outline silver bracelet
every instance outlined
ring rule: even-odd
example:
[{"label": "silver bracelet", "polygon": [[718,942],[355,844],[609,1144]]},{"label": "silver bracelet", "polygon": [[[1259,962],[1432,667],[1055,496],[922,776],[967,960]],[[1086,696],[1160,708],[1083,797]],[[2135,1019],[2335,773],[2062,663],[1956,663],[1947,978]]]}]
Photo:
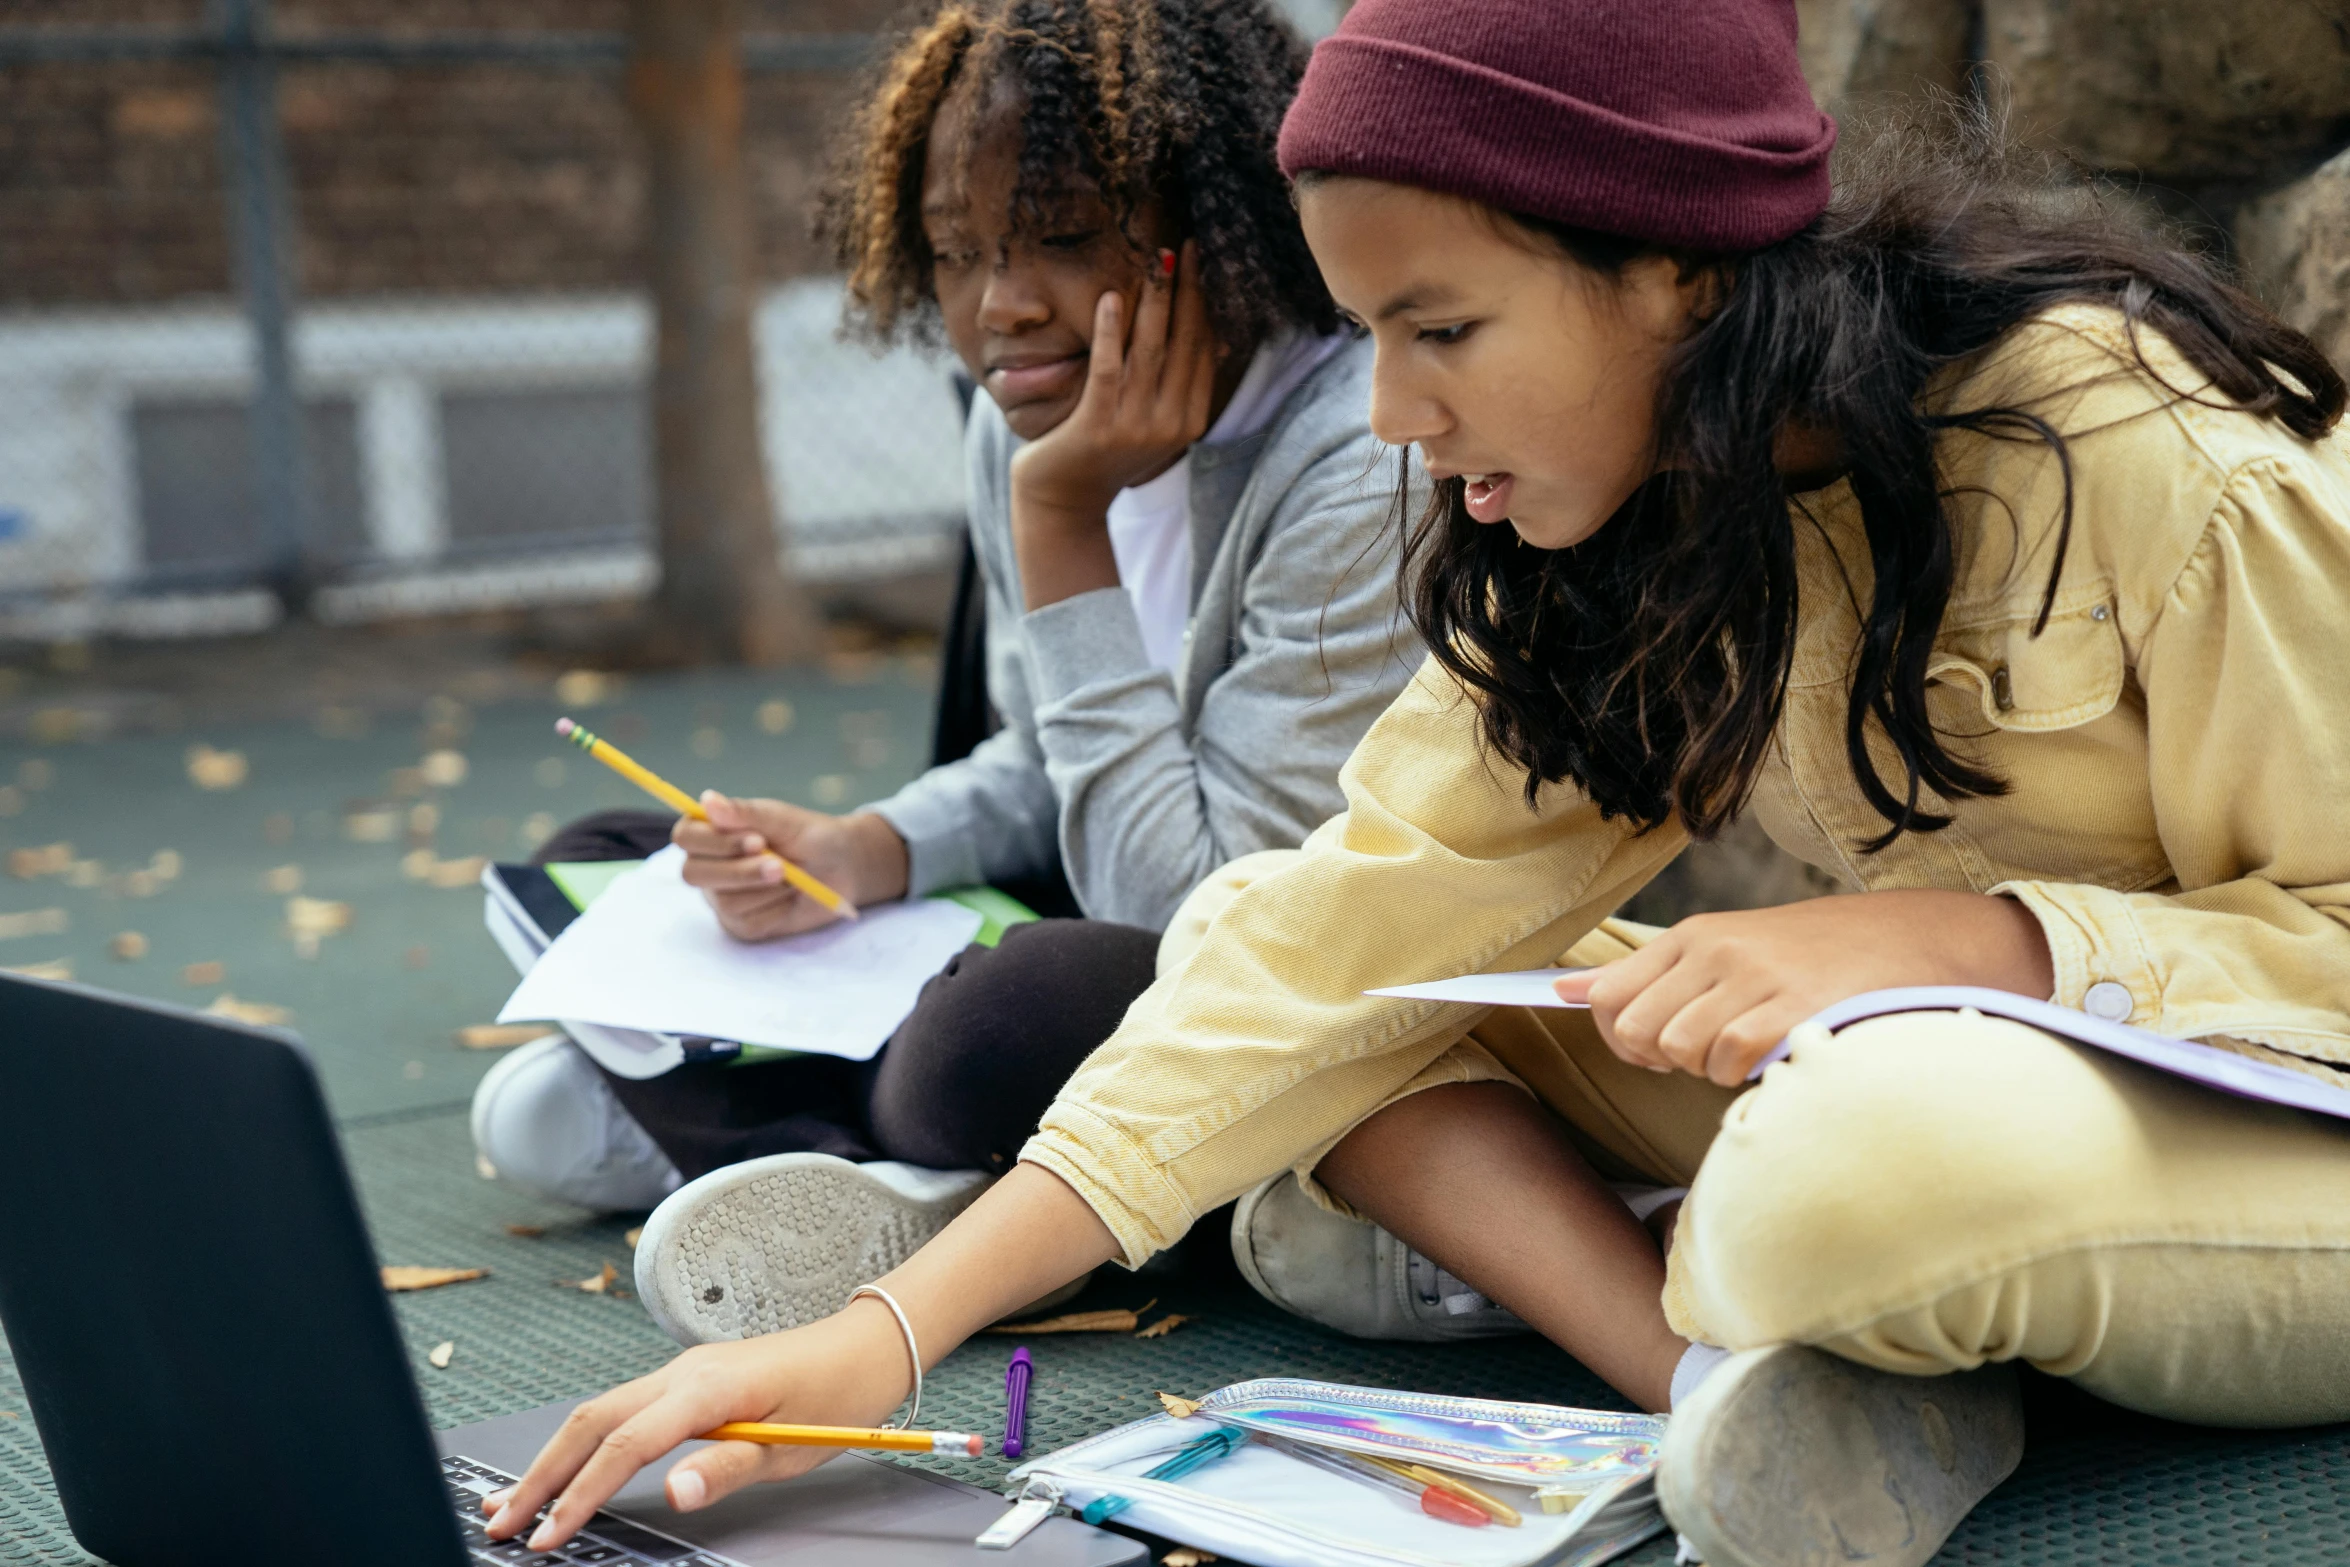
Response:
[{"label": "silver bracelet", "polygon": [[911,1362],[913,1383],[911,1397],[903,1418],[882,1429],[911,1429],[918,1418],[923,1390],[923,1371],[917,1340],[906,1313],[890,1293],[876,1285],[866,1284],[852,1292],[849,1302],[868,1296],[878,1299],[892,1313],[903,1333]]}]

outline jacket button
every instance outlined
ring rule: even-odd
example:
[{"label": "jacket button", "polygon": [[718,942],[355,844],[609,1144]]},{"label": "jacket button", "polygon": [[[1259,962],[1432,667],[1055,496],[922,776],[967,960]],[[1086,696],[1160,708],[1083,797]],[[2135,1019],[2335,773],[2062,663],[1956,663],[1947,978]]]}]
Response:
[{"label": "jacket button", "polygon": [[2101,604],[2094,607],[2091,611],[2091,620],[2101,623],[2109,618],[2109,607]]},{"label": "jacket button", "polygon": [[1995,706],[2001,711],[2009,711],[2014,705],[2011,674],[2008,666],[2000,665],[1991,672],[1990,686]]},{"label": "jacket button", "polygon": [[2089,987],[2083,999],[2084,1010],[2093,1016],[2106,1021],[2118,1023],[2127,1021],[2135,1011],[2134,999],[2126,986],[2114,981],[2103,981]]}]

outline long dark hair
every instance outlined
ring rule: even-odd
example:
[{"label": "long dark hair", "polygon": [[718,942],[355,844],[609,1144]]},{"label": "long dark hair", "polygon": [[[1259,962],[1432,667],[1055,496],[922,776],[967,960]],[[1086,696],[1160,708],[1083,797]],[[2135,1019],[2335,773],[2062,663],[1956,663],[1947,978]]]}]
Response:
[{"label": "long dark hair", "polygon": [[[2055,305],[2089,300],[2119,309],[2133,334],[2157,332],[2210,381],[2209,393],[2315,439],[2342,415],[2345,382],[2316,347],[2193,255],[2117,210],[2118,203],[2015,148],[1992,115],[1950,102],[1847,136],[1836,198],[1823,218],[1788,241],[1738,257],[1677,256],[1684,269],[1717,273],[1720,305],[1676,350],[1664,375],[1658,424],[1662,469],[1592,536],[1566,550],[1542,551],[1467,516],[1459,479],[1446,482],[1404,540],[1409,612],[1436,657],[1478,700],[1486,742],[1525,773],[1530,804],[1544,782],[1573,781],[1608,815],[1647,829],[1677,816],[1700,839],[1721,830],[1744,806],[1779,722],[1797,631],[1795,519],[1773,449],[1790,423],[1832,435],[1861,513],[1874,572],[1847,706],[1846,755],[1861,792],[1889,826],[1868,848],[1951,821],[1920,805],[1925,789],[1947,800],[2002,792],[1999,776],[1948,751],[1928,718],[1925,670],[1955,578],[1956,541],[1934,455],[1935,437],[1951,428],[2049,444],[2064,467],[2064,506],[2036,635],[2052,606],[2072,524],[2071,473],[2061,432],[2029,410],[2000,406],[1931,412],[1919,404],[1929,378]],[[1653,247],[1518,217],[1508,220],[1605,277]],[[1883,778],[1868,751],[1871,720],[1901,760],[1900,777]]]}]

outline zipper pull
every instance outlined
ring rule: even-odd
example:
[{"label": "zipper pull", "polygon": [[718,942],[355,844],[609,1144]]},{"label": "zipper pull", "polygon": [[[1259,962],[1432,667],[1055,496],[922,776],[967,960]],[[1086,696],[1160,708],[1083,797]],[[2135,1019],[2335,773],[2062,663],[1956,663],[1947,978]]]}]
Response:
[{"label": "zipper pull", "polygon": [[980,1550],[1003,1551],[1016,1546],[1058,1510],[1062,1492],[1059,1486],[1040,1480],[1031,1480],[1022,1494],[1007,1511],[974,1539],[974,1546]]}]

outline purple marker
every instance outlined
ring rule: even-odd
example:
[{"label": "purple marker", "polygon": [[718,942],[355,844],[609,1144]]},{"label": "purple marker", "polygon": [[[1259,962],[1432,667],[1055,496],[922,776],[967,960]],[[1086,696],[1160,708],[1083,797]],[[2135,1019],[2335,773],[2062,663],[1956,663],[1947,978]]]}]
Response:
[{"label": "purple marker", "polygon": [[1027,1396],[1034,1365],[1025,1345],[1016,1348],[1007,1367],[1006,1380],[1006,1409],[1004,1435],[1001,1445],[1002,1456],[1009,1458],[1019,1458],[1023,1452]]}]

